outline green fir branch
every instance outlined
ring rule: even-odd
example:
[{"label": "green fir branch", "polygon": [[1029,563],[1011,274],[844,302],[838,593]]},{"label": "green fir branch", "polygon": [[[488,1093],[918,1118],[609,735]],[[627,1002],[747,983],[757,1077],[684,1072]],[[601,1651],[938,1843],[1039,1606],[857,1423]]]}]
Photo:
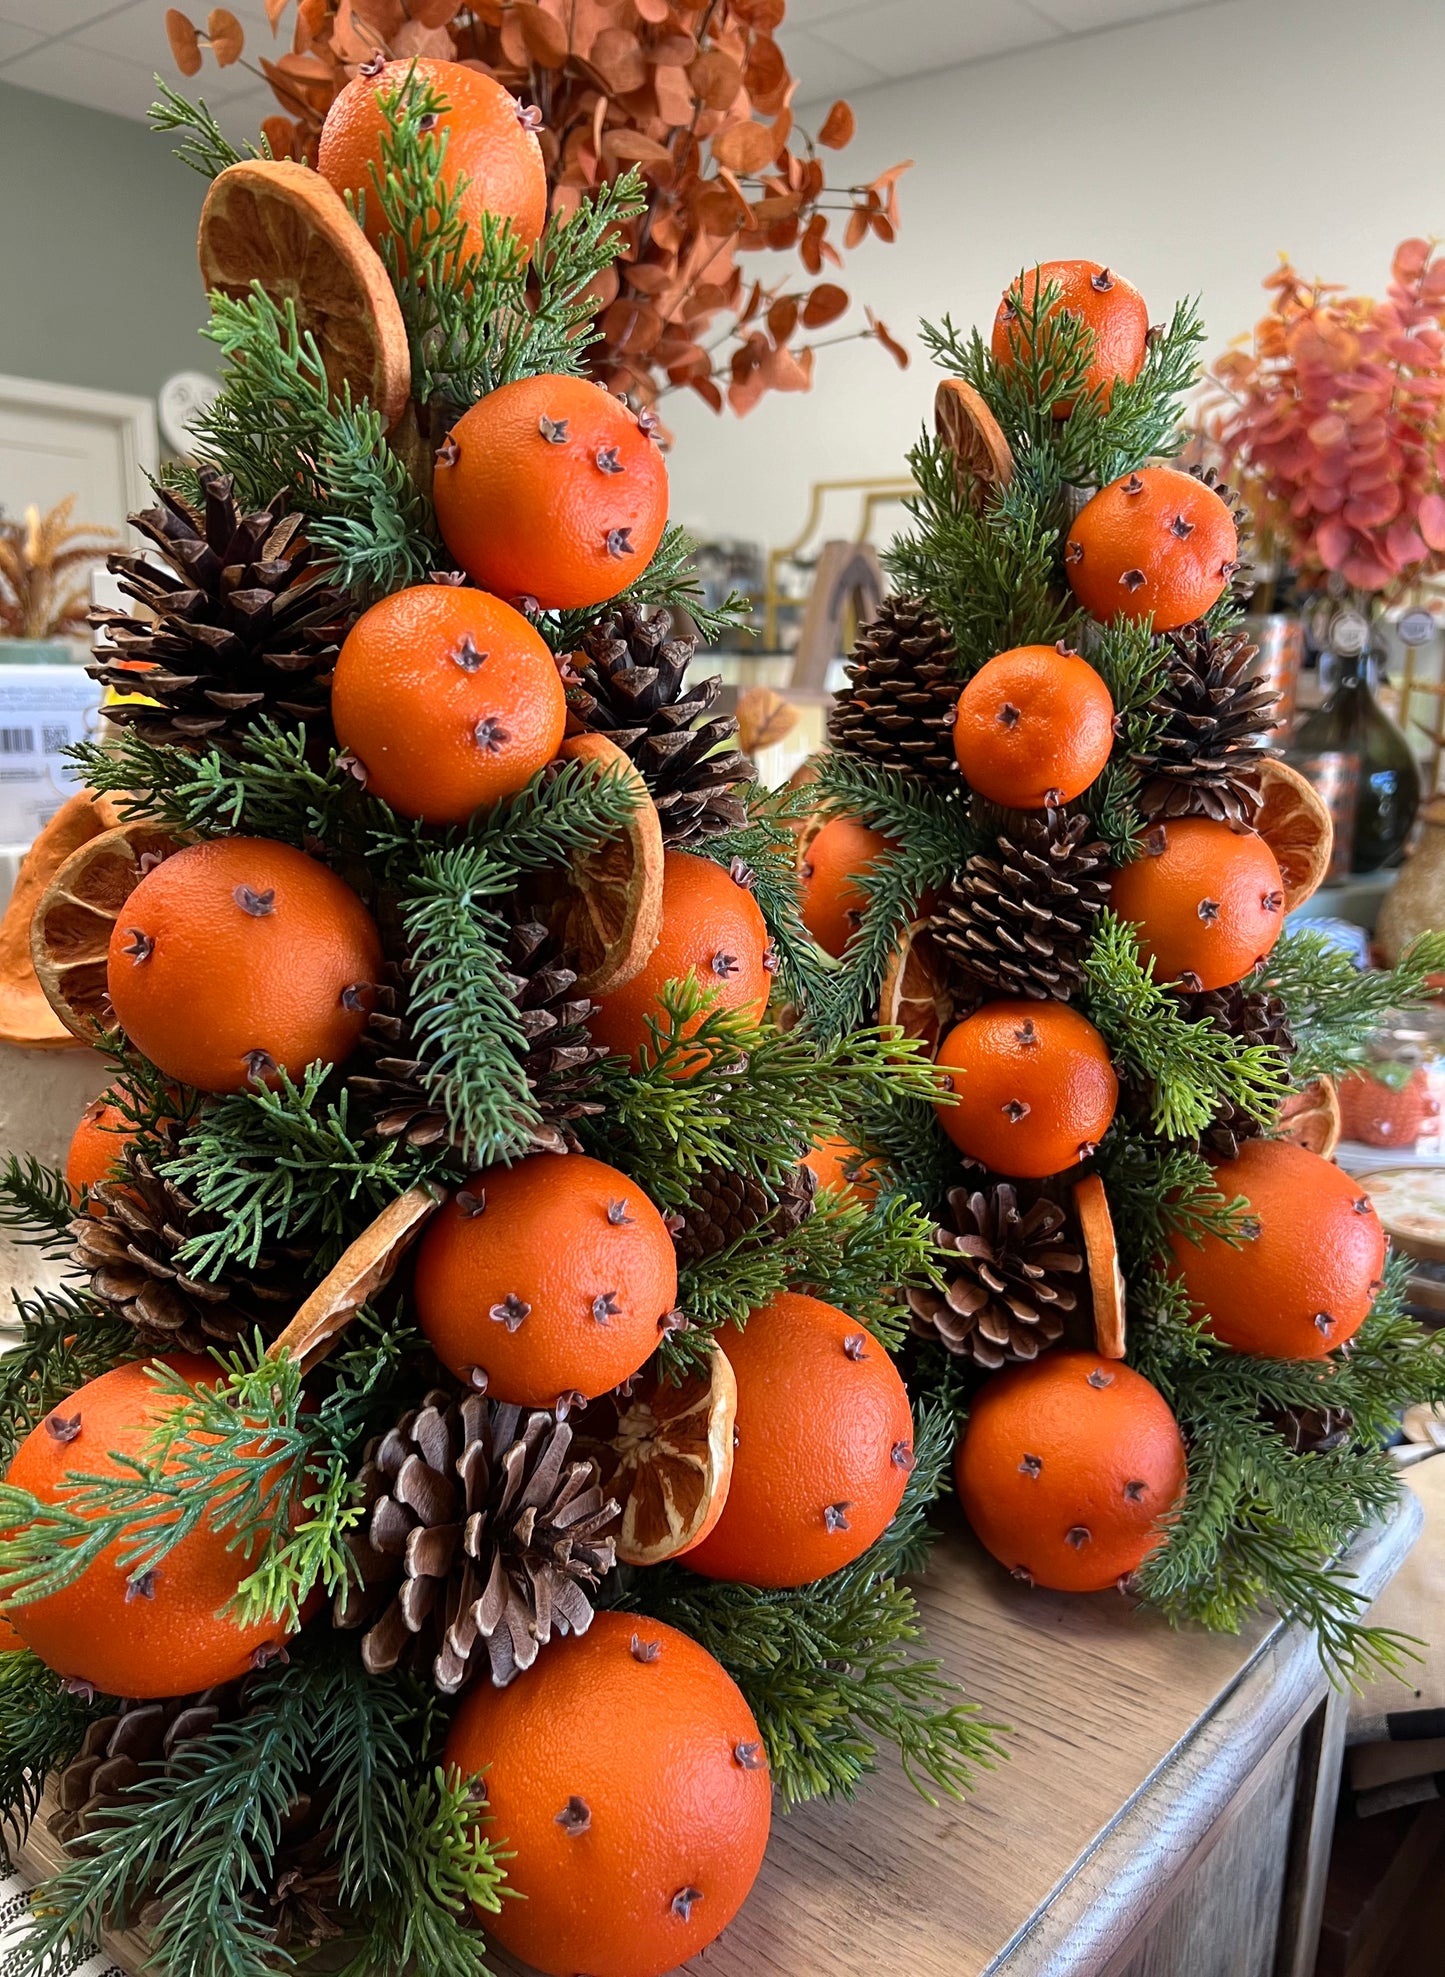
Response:
[{"label": "green fir branch", "polygon": [[748,823],[705,838],[694,847],[697,854],[731,870],[740,861],[761,911],[778,960],[776,992],[805,1010],[826,994],[837,967],[816,945],[801,919],[796,827],[815,808],[817,799],[813,788],[769,790],[754,782],[741,792],[748,810]]},{"label": "green fir branch", "polygon": [[1383,1020],[1394,1011],[1419,1006],[1429,999],[1429,978],[1445,971],[1445,931],[1420,935],[1391,970],[1360,970],[1350,957],[1318,931],[1285,931],[1267,960],[1242,986],[1247,991],[1266,988],[1284,998],[1297,1047],[1291,1066],[1297,1083],[1322,1075],[1339,1076],[1363,1063]]},{"label": "green fir branch", "polygon": [[33,1155],[19,1156],[11,1153],[0,1173],[0,1226],[15,1242],[39,1248],[52,1256],[68,1256],[72,1246],[71,1225],[78,1213],[84,1213],[85,1201],[75,1202],[63,1172],[47,1166]]},{"label": "green fir branch", "polygon": [[[623,591],[609,602],[610,607],[626,602],[648,607],[662,607],[690,619],[702,647],[716,646],[726,630],[748,626],[751,617],[752,601],[740,593],[732,593],[718,606],[710,607],[695,568],[697,544],[680,524],[669,523],[647,568]],[[538,628],[555,653],[571,652],[578,646],[586,630],[596,619],[598,606],[555,613],[543,613],[537,620]]]},{"label": "green fir branch", "polygon": [[1087,457],[1087,473],[1077,477],[1106,486],[1153,456],[1178,454],[1184,403],[1200,376],[1199,352],[1206,338],[1197,298],[1187,298],[1176,305],[1168,325],[1153,338],[1137,378],[1115,380],[1105,409],[1090,413],[1077,436]]},{"label": "green fir branch", "polygon": [[92,1379],[137,1353],[136,1328],[108,1313],[87,1291],[70,1282],[51,1290],[38,1290],[26,1296],[12,1289],[14,1315],[20,1329],[20,1342],[0,1355],[0,1464],[7,1464],[20,1443],[51,1410]]},{"label": "green fir branch", "polygon": [[1163,686],[1168,647],[1145,626],[1119,619],[1090,638],[1087,657],[1109,689],[1115,710],[1118,739],[1109,763],[1080,800],[1117,866],[1140,856],[1146,823],[1137,807],[1141,776],[1130,757],[1150,751],[1162,719],[1150,711],[1150,702]]},{"label": "green fir branch", "polygon": [[365,1948],[345,1977],[401,1977],[408,1972],[445,1972],[448,1977],[488,1977],[484,1939],[477,1924],[476,1909],[495,1912],[507,1892],[504,1863],[513,1855],[495,1845],[481,1827],[486,1817],[480,1781],[437,1766],[430,1775],[401,1786],[399,1811],[408,1844],[392,1856],[390,1874],[368,1906]]},{"label": "green fir branch", "polygon": [[87,1697],[66,1687],[61,1677],[28,1649],[7,1651],[0,1659],[0,1849],[8,1863],[10,1843],[22,1843],[35,1816],[48,1774],[66,1766],[79,1751],[89,1724],[112,1707],[108,1699]]}]

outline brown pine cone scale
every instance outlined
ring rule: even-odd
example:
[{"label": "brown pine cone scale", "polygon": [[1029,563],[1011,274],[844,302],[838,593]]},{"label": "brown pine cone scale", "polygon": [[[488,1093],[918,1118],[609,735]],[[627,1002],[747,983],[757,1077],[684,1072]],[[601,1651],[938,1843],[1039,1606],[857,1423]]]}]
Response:
[{"label": "brown pine cone scale", "polygon": [[1130,758],[1142,778],[1138,802],[1145,816],[1157,819],[1201,815],[1239,827],[1251,825],[1260,808],[1259,763],[1268,753],[1277,696],[1259,665],[1258,649],[1242,631],[1216,637],[1201,621],[1165,635],[1170,651],[1165,684],[1148,706],[1158,725],[1150,744]]},{"label": "brown pine cone scale", "polygon": [[688,1203],[675,1236],[679,1264],[691,1265],[717,1254],[765,1225],[774,1238],[788,1235],[812,1214],[817,1180],[811,1169],[800,1165],[790,1171],[774,1196],[752,1174],[709,1166],[691,1184]]},{"label": "brown pine cone scale", "polygon": [[951,735],[961,686],[957,676],[958,651],[946,620],[922,599],[890,596],[883,601],[877,617],[860,633],[846,668],[849,684],[834,700],[828,716],[828,737],[832,747],[885,767],[957,783],[959,771]]},{"label": "brown pine cone scale", "polygon": [[1038,1000],[1066,1000],[1081,986],[1081,959],[1108,896],[1107,853],[1102,842],[1089,840],[1089,819],[1050,811],[1038,813],[1011,813],[997,834],[995,851],[975,855],[943,892],[928,927],[953,968],[986,991]]},{"label": "brown pine cone scale", "polygon": [[1065,1280],[1083,1271],[1085,1259],[1069,1238],[1063,1209],[1043,1196],[1021,1209],[1015,1187],[999,1182],[985,1191],[950,1190],[947,1221],[935,1228],[935,1241],[951,1253],[942,1290],[911,1288],[907,1295],[913,1332],[986,1369],[994,1371],[1009,1363],[1033,1359],[1062,1337],[1065,1317],[1077,1307],[1076,1293]]}]

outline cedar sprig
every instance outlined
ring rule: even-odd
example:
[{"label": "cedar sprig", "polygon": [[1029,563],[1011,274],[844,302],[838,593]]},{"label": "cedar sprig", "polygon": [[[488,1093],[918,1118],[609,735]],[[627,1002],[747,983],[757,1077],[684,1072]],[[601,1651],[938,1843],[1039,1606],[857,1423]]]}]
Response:
[{"label": "cedar sprig", "polygon": [[1262,1126],[1271,1121],[1288,1087],[1288,1070],[1282,1054],[1270,1045],[1246,1045],[1210,1024],[1187,1022],[1175,997],[1155,981],[1153,961],[1142,961],[1134,928],[1106,910],[1083,958],[1083,1010],[1108,1042],[1115,1064],[1147,1093],[1153,1130],[1166,1140],[1198,1138],[1226,1100]]},{"label": "cedar sprig", "polygon": [[[743,593],[733,592],[719,605],[710,606],[695,567],[697,545],[683,525],[669,522],[647,568],[623,591],[608,602],[608,610],[627,602],[650,608],[663,607],[690,620],[702,648],[716,645],[726,631],[750,625],[752,602]],[[576,649],[589,625],[596,619],[598,606],[542,614],[536,620],[537,628],[555,653],[567,653]]]},{"label": "cedar sprig", "polygon": [[876,1764],[880,1743],[894,1744],[906,1775],[920,1794],[936,1805],[935,1789],[956,1799],[1001,1758],[1000,1726],[983,1721],[935,1661],[911,1659],[921,1632],[914,1598],[896,1575],[918,1569],[927,1551],[925,1508],[939,1493],[954,1439],[954,1421],[939,1411],[920,1417],[915,1434],[916,1465],[899,1512],[888,1532],[855,1562],[811,1585],[780,1591],[704,1581],[674,1566],[642,1574],[631,1596],[641,1610],[688,1633],[717,1657],[742,1688],[765,1742],[774,1784],[789,1805],[821,1797],[850,1798]]},{"label": "cedar sprig", "polygon": [[393,1856],[389,1878],[378,1886],[367,1910],[364,1948],[344,1977],[402,1977],[409,1971],[447,1972],[447,1977],[489,1977],[485,1942],[475,1918],[477,1908],[496,1913],[505,1894],[505,1863],[513,1855],[484,1831],[483,1781],[437,1766],[427,1776],[400,1785],[399,1812],[407,1843]]},{"label": "cedar sprig", "polygon": [[28,1649],[17,1649],[0,1656],[0,1853],[8,1862],[10,1842],[22,1842],[35,1815],[48,1774],[68,1764],[80,1749],[88,1724],[111,1706],[105,1698],[89,1699],[65,1686],[62,1678]]},{"label": "cedar sprig", "polygon": [[160,95],[147,114],[151,130],[161,133],[184,132],[172,155],[208,180],[214,179],[223,170],[245,157],[271,157],[270,145],[263,135],[261,147],[247,146],[244,153],[237,150],[226,138],[214,116],[203,99],[193,105],[161,77],[154,77]]},{"label": "cedar sprig", "polygon": [[1360,970],[1347,955],[1316,931],[1285,931],[1265,963],[1241,985],[1246,993],[1265,987],[1285,1000],[1296,1045],[1292,1066],[1295,1080],[1302,1083],[1320,1075],[1339,1076],[1362,1063],[1382,1021],[1392,1012],[1427,1002],[1430,978],[1445,971],[1445,931],[1421,934],[1391,970]]},{"label": "cedar sprig", "polygon": [[1165,1141],[1117,1119],[1100,1146],[1098,1160],[1113,1208],[1113,1217],[1127,1274],[1142,1276],[1163,1253],[1170,1237],[1177,1234],[1192,1242],[1213,1234],[1236,1246],[1243,1238],[1239,1227],[1248,1210],[1243,1196],[1227,1196],[1219,1186],[1215,1171],[1193,1143]]}]

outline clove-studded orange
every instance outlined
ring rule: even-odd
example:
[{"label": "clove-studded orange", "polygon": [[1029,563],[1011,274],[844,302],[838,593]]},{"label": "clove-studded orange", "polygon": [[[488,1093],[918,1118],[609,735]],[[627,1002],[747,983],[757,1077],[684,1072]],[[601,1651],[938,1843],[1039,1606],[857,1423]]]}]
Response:
[{"label": "clove-studded orange", "polygon": [[458,1378],[498,1400],[533,1407],[594,1398],[633,1376],[655,1350],[677,1299],[677,1266],[673,1241],[657,1207],[625,1174],[588,1156],[532,1154],[508,1169],[497,1165],[470,1180],[431,1221],[417,1253],[414,1292],[417,1322],[442,1360]]},{"label": "clove-studded orange", "polygon": [[1064,560],[1068,582],[1081,605],[1100,622],[1152,620],[1155,631],[1173,630],[1203,615],[1217,601],[1239,567],[1238,533],[1231,510],[1214,490],[1194,476],[1169,467],[1144,467],[1100,490],[1082,507],[1068,535]]},{"label": "clove-studded orange", "polygon": [[124,902],[110,937],[107,978],[111,1003],[127,1038],[169,1078],[205,1091],[228,1092],[273,1079],[280,1070],[296,1077],[312,1061],[339,1063],[351,1054],[366,1021],[382,962],[373,919],[355,893],[327,868],[293,848],[270,840],[240,837],[214,840],[183,849],[151,868]]},{"label": "clove-studded orange", "polygon": [[758,1726],[733,1678],[696,1641],[669,1626],[626,1613],[597,1612],[586,1634],[554,1641],[525,1679],[501,1689],[477,1684],[460,1703],[445,1746],[444,1763],[479,1778],[491,1834],[508,1842],[507,1886],[521,1897],[482,1917],[488,1933],[515,1957],[553,1977],[660,1977],[693,1959],[730,1923],[750,1891],[763,1858],[771,1820],[771,1778]]},{"label": "clove-studded orange", "polygon": [[[78,1202],[83,1191],[114,1177],[114,1171],[132,1137],[126,1122],[126,1115],[108,1089],[93,1100],[83,1113],[72,1137],[65,1164],[65,1177],[73,1200]],[[98,1215],[104,1212],[99,1203],[92,1205],[91,1212]]]},{"label": "clove-studded orange", "polygon": [[1122,1363],[1088,1351],[1055,1351],[990,1378],[975,1396],[954,1464],[960,1502],[977,1536],[990,1553],[1022,1580],[1063,1592],[1099,1592],[1127,1580],[1161,1541],[1160,1521],[1175,1508],[1185,1488],[1186,1456],[1180,1431],[1168,1403],[1147,1379]]},{"label": "clove-studded orange", "polygon": [[800,908],[804,924],[819,946],[834,958],[840,958],[864,917],[869,895],[860,881],[880,859],[896,848],[891,839],[848,816],[835,816],[804,841],[799,868],[802,883]]},{"label": "clove-studded orange", "polygon": [[[649,1020],[666,1036],[669,1027],[660,993],[669,982],[693,979],[712,999],[708,1013],[683,1025],[682,1036],[691,1035],[712,1009],[743,1010],[760,1019],[770,996],[774,958],[763,916],[743,870],[730,870],[695,854],[669,850],[664,856],[661,933],[645,966],[619,989],[605,996],[589,1024],[594,1040],[638,1065],[643,1054],[656,1051]],[[683,1055],[673,1068],[682,1077],[703,1067],[703,1051]]]},{"label": "clove-studded orange", "polygon": [[1152,962],[1159,981],[1181,981],[1191,991],[1211,990],[1237,982],[1271,951],[1284,923],[1284,889],[1277,862],[1268,844],[1254,831],[1236,832],[1220,821],[1189,817],[1159,823],[1149,831],[1142,854],[1115,874],[1110,903],[1118,918],[1138,925],[1141,955]]},{"label": "clove-studded orange", "polygon": [[964,776],[973,789],[993,803],[1024,810],[1054,807],[1073,800],[1094,782],[1109,760],[1114,740],[1114,705],[1108,689],[1098,672],[1076,653],[1053,646],[1036,645],[1011,649],[988,660],[960,694],[954,729],[955,752]]},{"label": "clove-studded orange", "polygon": [[1365,1320],[1381,1281],[1386,1249],[1385,1233],[1370,1198],[1358,1181],[1321,1156],[1288,1141],[1254,1137],[1242,1145],[1236,1158],[1214,1167],[1215,1182],[1227,1200],[1243,1197],[1247,1205],[1237,1245],[1207,1233],[1197,1245],[1178,1235],[1170,1238],[1176,1274],[1212,1335],[1239,1351],[1270,1358],[1321,1359],[1350,1340]]},{"label": "clove-studded orange", "polygon": [[725,1346],[737,1383],[736,1441],[731,1485],[720,1517],[708,1536],[679,1561],[705,1576],[761,1586],[796,1586],[822,1578],[857,1558],[887,1527],[897,1510],[913,1463],[913,1425],[906,1388],[889,1354],[863,1326],[836,1307],[809,1296],[785,1291],[751,1313],[740,1335],[729,1332]]},{"label": "clove-studded orange", "polygon": [[461,257],[481,252],[487,216],[506,222],[528,255],[542,232],[548,206],[545,167],[535,127],[541,120],[491,76],[460,63],[415,57],[383,64],[368,61],[333,101],[322,128],[316,166],[337,192],[364,201],[364,230],[377,247],[391,231],[376,185],[385,170],[381,145],[389,130],[382,103],[399,101],[413,72],[418,87],[432,86],[447,102],[437,118],[436,131],[444,146],[439,174],[440,184],[455,197],[465,228]]},{"label": "clove-studded orange", "polygon": [[[136,1576],[120,1563],[145,1527],[146,1512],[138,1512],[135,1524],[97,1555],[70,1584],[40,1600],[6,1609],[27,1645],[53,1670],[112,1696],[143,1699],[188,1693],[236,1679],[281,1646],[286,1632],[275,1619],[242,1626],[224,1611],[253,1567],[231,1529],[212,1530],[206,1520],[174,1546],[150,1572]],[[130,1361],[96,1378],[50,1411],[17,1450],[5,1480],[47,1505],[65,1502],[68,1475],[122,1476],[128,1472],[116,1458],[143,1458],[148,1440],[181,1400],[159,1392],[143,1361]],[[218,1377],[215,1365],[198,1357],[173,1354],[161,1361],[195,1387]]]},{"label": "clove-studded orange", "polygon": [[1065,1171],[1091,1155],[1114,1118],[1119,1087],[1104,1038],[1083,1015],[1059,1002],[995,1001],[984,1005],[955,1026],[944,1039],[936,1059],[937,1068],[948,1075],[957,1103],[938,1105],[939,1123],[963,1153],[999,1174],[1023,1178],[1043,1178]]},{"label": "clove-studded orange", "polygon": [[472,587],[432,584],[404,588],[371,606],[350,630],[336,662],[331,711],[338,736],[371,790],[401,814],[434,824],[463,822],[473,812],[519,790],[558,752],[566,725],[565,693],[555,659],[536,630],[513,606]]},{"label": "clove-studded orange", "polygon": [[815,1175],[817,1189],[835,1189],[847,1200],[866,1203],[876,1198],[879,1186],[876,1161],[846,1139],[834,1136],[817,1139],[801,1163]]},{"label": "clove-studded orange", "polygon": [[452,429],[437,455],[433,489],[437,520],[449,552],[476,583],[508,599],[529,598],[549,610],[597,605],[628,587],[646,568],[663,534],[668,498],[666,466],[652,436],[653,414],[636,415],[602,387],[576,377],[546,373],[502,386],[471,406]]},{"label": "clove-studded orange", "polygon": [[[1028,322],[1041,291],[1054,287],[1059,293],[1042,320],[1046,323],[1062,312],[1083,322],[1093,333],[1093,345],[1081,383],[1082,397],[1098,392],[1103,404],[1109,404],[1116,380],[1132,381],[1144,365],[1149,325],[1146,305],[1138,290],[1111,269],[1087,259],[1043,262],[1014,282],[999,303],[990,346],[995,359],[1005,370],[1033,362],[1035,337]],[[1078,398],[1064,394],[1054,399],[1050,409],[1055,419],[1068,418]],[[1042,381],[1044,396],[1048,397],[1053,382],[1046,371]]]}]

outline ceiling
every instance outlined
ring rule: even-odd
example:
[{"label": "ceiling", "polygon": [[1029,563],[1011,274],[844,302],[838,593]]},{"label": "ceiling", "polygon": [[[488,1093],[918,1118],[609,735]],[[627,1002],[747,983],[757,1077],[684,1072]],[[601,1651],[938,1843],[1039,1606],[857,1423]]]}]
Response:
[{"label": "ceiling", "polygon": [[[786,22],[780,34],[805,100],[812,100],[1208,3],[1212,0],[788,0]],[[152,75],[174,73],[164,34],[165,0],[0,0],[0,81],[141,120],[155,94]],[[243,62],[222,70],[210,62],[189,89],[202,94],[234,138],[252,135],[275,102],[258,73]],[[272,47],[263,0],[228,0],[247,31],[248,51]],[[202,0],[185,10],[200,21],[207,10]],[[281,45],[289,44],[289,11]]]}]

